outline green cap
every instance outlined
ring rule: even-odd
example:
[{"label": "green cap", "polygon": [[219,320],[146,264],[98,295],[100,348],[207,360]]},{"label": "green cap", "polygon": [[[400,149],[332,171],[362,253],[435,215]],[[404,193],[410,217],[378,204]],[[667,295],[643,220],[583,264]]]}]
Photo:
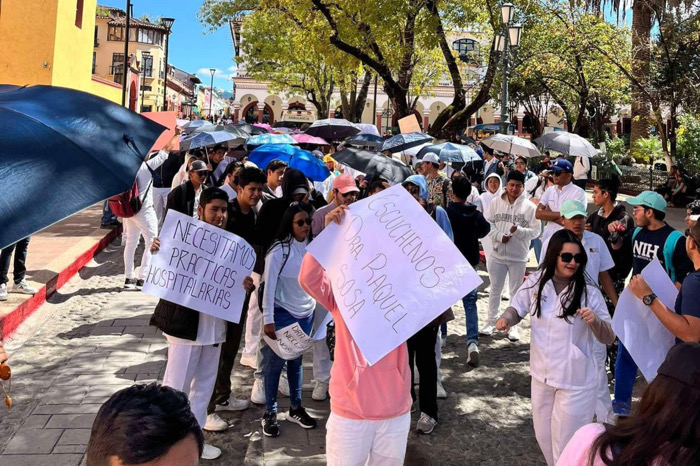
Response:
[{"label": "green cap", "polygon": [[560,213],[563,217],[567,219],[571,219],[577,216],[587,216],[586,207],[584,204],[576,200],[571,199],[564,201],[560,209]]},{"label": "green cap", "polygon": [[627,201],[630,205],[637,206],[642,206],[656,210],[661,212],[665,212],[666,208],[666,202],[663,197],[659,194],[653,191],[643,191],[637,196],[633,198],[628,199]]}]

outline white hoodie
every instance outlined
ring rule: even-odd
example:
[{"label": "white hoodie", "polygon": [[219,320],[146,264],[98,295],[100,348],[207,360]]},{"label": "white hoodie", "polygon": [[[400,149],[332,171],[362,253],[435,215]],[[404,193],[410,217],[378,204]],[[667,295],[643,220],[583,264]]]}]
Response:
[{"label": "white hoodie", "polygon": [[[482,212],[485,214],[488,209],[489,205],[493,199],[497,198],[503,194],[503,185],[501,177],[497,173],[492,173],[486,177],[484,181],[484,187],[487,189],[481,194],[480,199],[482,206]],[[490,236],[488,235],[480,240],[485,254],[485,256],[487,261],[491,259],[493,245]],[[489,178],[496,178],[499,182],[499,187],[495,193],[491,193],[488,189],[487,182]]]},{"label": "white hoodie", "polygon": [[[488,235],[492,246],[491,259],[501,263],[526,262],[531,240],[539,236],[541,228],[541,223],[535,216],[536,208],[535,204],[529,201],[523,193],[512,205],[509,201],[506,193],[493,199],[490,203],[484,215],[486,219],[491,225],[491,229]],[[506,243],[501,242],[505,235],[510,235],[510,240]],[[510,234],[510,230],[515,223],[518,227],[514,233]]]}]

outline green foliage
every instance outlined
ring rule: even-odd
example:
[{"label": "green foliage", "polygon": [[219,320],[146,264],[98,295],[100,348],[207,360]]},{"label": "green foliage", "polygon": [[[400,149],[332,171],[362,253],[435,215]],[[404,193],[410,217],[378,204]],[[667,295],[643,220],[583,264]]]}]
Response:
[{"label": "green foliage", "polygon": [[615,139],[611,139],[606,132],[606,152],[609,157],[623,157],[627,155],[629,148],[629,139],[627,135],[621,136],[616,137]]},{"label": "green foliage", "polygon": [[643,162],[648,163],[663,157],[663,152],[661,140],[656,136],[651,136],[647,138],[641,138],[637,140],[630,150],[630,155],[639,163]]},{"label": "green foliage", "polygon": [[690,172],[695,174],[700,173],[700,118],[693,115],[683,115],[680,119],[680,126],[677,134],[678,138],[677,155],[677,160],[681,166]]}]

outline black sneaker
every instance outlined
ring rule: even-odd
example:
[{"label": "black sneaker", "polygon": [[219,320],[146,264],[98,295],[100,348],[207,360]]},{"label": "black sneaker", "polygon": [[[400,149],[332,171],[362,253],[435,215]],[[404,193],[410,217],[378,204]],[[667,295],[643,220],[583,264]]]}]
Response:
[{"label": "black sneaker", "polygon": [[303,407],[300,407],[292,410],[291,407],[286,419],[291,422],[295,423],[306,429],[312,429],[317,427],[317,421],[308,415]]},{"label": "black sneaker", "polygon": [[142,279],[140,279],[136,281],[136,289],[141,290],[143,288],[145,281]]},{"label": "black sneaker", "polygon": [[280,434],[279,427],[277,421],[277,413],[266,413],[263,418],[262,421],[263,435],[270,437],[278,437]]},{"label": "black sneaker", "polygon": [[127,279],[125,280],[124,289],[127,290],[135,290],[137,285],[137,280],[135,279]]}]

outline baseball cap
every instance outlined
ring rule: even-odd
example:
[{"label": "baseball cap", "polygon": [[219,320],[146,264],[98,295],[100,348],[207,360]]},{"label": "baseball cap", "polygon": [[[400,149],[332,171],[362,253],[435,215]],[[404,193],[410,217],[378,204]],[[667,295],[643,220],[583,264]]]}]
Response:
[{"label": "baseball cap", "polygon": [[440,162],[438,155],[433,153],[426,153],[421,160],[421,162],[426,162],[439,164]]},{"label": "baseball cap", "polygon": [[567,160],[563,158],[557,158],[550,168],[556,172],[573,173],[573,165]]},{"label": "baseball cap", "polygon": [[207,166],[203,161],[197,160],[193,162],[192,163],[190,167],[190,171],[198,172],[199,171],[208,171],[208,167]]},{"label": "baseball cap", "polygon": [[507,177],[506,182],[513,180],[524,184],[525,182],[525,178],[524,174],[519,171],[515,170],[509,170]]},{"label": "baseball cap", "polygon": [[642,192],[637,196],[629,199],[627,201],[630,205],[637,206],[642,206],[656,210],[661,212],[665,212],[666,208],[666,202],[662,196],[656,192],[647,190]]},{"label": "baseball cap", "polygon": [[352,191],[359,192],[355,182],[351,175],[347,174],[342,174],[334,179],[332,186],[333,189],[338,189],[339,193],[346,194]]},{"label": "baseball cap", "polygon": [[661,365],[657,371],[658,375],[665,376],[691,387],[700,388],[700,343],[681,343],[671,348],[667,355],[665,360]]},{"label": "baseball cap", "polygon": [[689,217],[691,221],[693,221],[697,222],[700,218],[700,200],[696,200],[687,205],[687,209],[689,212]]},{"label": "baseball cap", "polygon": [[328,154],[323,157],[323,161],[324,163],[333,162],[335,163],[336,162],[330,154]]},{"label": "baseball cap", "polygon": [[571,219],[577,216],[587,216],[586,207],[584,204],[579,201],[572,199],[570,199],[563,202],[560,209],[560,213],[563,217],[567,219]]}]

